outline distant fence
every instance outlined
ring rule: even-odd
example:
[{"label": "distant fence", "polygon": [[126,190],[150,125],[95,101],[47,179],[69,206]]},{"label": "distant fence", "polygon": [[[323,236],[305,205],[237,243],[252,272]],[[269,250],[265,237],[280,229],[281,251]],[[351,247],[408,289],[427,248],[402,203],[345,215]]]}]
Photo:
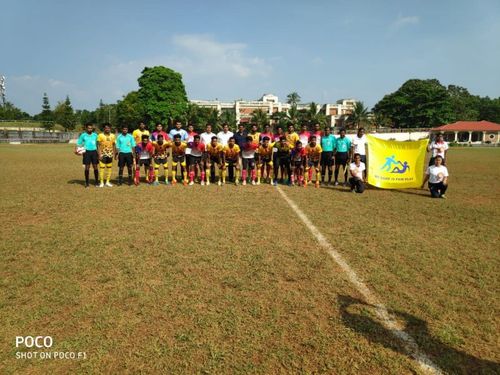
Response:
[{"label": "distant fence", "polygon": [[21,127],[17,130],[8,129],[0,129],[0,143],[8,143],[12,142],[27,143],[67,143],[73,139],[78,138],[79,133],[75,132],[62,132],[52,131],[30,130],[23,130]]}]

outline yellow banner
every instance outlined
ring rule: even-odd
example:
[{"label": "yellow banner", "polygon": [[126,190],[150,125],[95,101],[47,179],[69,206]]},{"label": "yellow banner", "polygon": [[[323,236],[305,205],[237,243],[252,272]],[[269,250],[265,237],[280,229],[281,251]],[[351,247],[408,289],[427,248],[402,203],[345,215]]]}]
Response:
[{"label": "yellow banner", "polygon": [[367,135],[368,145],[368,183],[374,186],[387,189],[416,188],[420,187],[423,181],[424,166],[428,139],[416,141],[389,141],[378,138],[371,135]]}]

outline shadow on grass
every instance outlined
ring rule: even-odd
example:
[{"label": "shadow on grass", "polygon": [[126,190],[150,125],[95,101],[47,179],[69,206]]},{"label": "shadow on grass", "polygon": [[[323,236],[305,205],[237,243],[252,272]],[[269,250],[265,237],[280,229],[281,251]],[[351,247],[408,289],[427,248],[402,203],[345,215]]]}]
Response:
[{"label": "shadow on grass", "polygon": [[[500,364],[492,361],[480,359],[449,346],[431,335],[426,322],[412,315],[399,311],[389,311],[396,319],[405,323],[405,331],[414,338],[421,351],[429,355],[432,361],[445,372],[451,374],[500,374]],[[394,351],[409,356],[402,344],[380,322],[373,318],[372,312],[375,307],[355,298],[343,295],[339,295],[338,299],[342,321],[345,326],[362,335],[372,343],[381,345]]]},{"label": "shadow on grass", "polygon": [[[75,184],[84,186],[85,184],[85,180],[80,180],[75,179],[67,181],[67,184]],[[92,184],[92,179],[91,182]]]}]

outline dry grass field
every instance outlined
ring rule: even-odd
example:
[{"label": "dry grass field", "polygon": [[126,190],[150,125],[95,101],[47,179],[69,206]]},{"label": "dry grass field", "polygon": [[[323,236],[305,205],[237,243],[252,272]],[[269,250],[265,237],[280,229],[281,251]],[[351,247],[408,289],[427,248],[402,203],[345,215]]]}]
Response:
[{"label": "dry grass field", "polygon": [[[406,352],[403,344],[393,337],[332,258],[320,246],[274,186],[252,186],[129,186],[83,189],[83,167],[69,145],[0,145],[2,165],[0,176],[0,284],[0,372],[41,374],[152,373],[246,374],[250,373],[413,374],[422,371]],[[423,352],[446,374],[500,374],[499,321],[499,289],[500,149],[450,149],[448,161],[451,176],[447,200],[432,200],[424,190],[389,191],[370,188],[362,195],[349,193],[348,188],[279,187],[302,210],[415,340]],[[16,348],[15,336],[52,336],[53,347],[36,351],[86,352],[86,359],[17,359],[18,354],[36,349]]]}]

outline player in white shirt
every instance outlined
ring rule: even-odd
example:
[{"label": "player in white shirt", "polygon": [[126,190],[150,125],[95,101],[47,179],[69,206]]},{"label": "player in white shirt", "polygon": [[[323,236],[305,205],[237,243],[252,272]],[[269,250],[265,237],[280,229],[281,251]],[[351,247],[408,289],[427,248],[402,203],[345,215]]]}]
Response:
[{"label": "player in white shirt", "polygon": [[367,139],[365,133],[365,129],[361,127],[362,128],[359,128],[357,133],[352,139],[352,150],[353,154],[359,154],[361,158],[361,162],[365,163],[366,166],[366,149]]},{"label": "player in white shirt", "polygon": [[204,143],[206,145],[210,144],[213,136],[216,136],[216,134],[212,132],[212,128],[211,124],[206,124],[206,127],[205,132],[201,133],[200,136],[202,143]]},{"label": "player in white shirt", "polygon": [[229,125],[226,123],[224,123],[223,126],[223,130],[218,133],[217,132],[218,143],[220,143],[223,147],[227,146],[229,139],[234,136],[233,132],[229,131]]},{"label": "player in white shirt", "polygon": [[439,133],[434,141],[431,142],[428,146],[428,151],[432,152],[429,162],[429,166],[435,165],[434,164],[434,160],[437,155],[441,156],[443,160],[442,164],[445,165],[446,157],[447,152],[449,147],[447,142],[444,141],[443,133]]},{"label": "player in white shirt", "polygon": [[434,159],[434,165],[428,167],[425,173],[424,180],[422,184],[423,189],[425,184],[428,180],[428,185],[432,198],[446,198],[445,193],[448,187],[448,177],[449,175],[447,167],[443,165],[443,159],[441,155],[437,155]]},{"label": "player in white shirt", "polygon": [[366,180],[364,173],[366,169],[365,163],[361,162],[361,157],[357,152],[354,156],[354,161],[350,164],[349,169],[351,176],[349,179],[350,186],[351,188],[351,192],[360,193],[364,193]]}]

